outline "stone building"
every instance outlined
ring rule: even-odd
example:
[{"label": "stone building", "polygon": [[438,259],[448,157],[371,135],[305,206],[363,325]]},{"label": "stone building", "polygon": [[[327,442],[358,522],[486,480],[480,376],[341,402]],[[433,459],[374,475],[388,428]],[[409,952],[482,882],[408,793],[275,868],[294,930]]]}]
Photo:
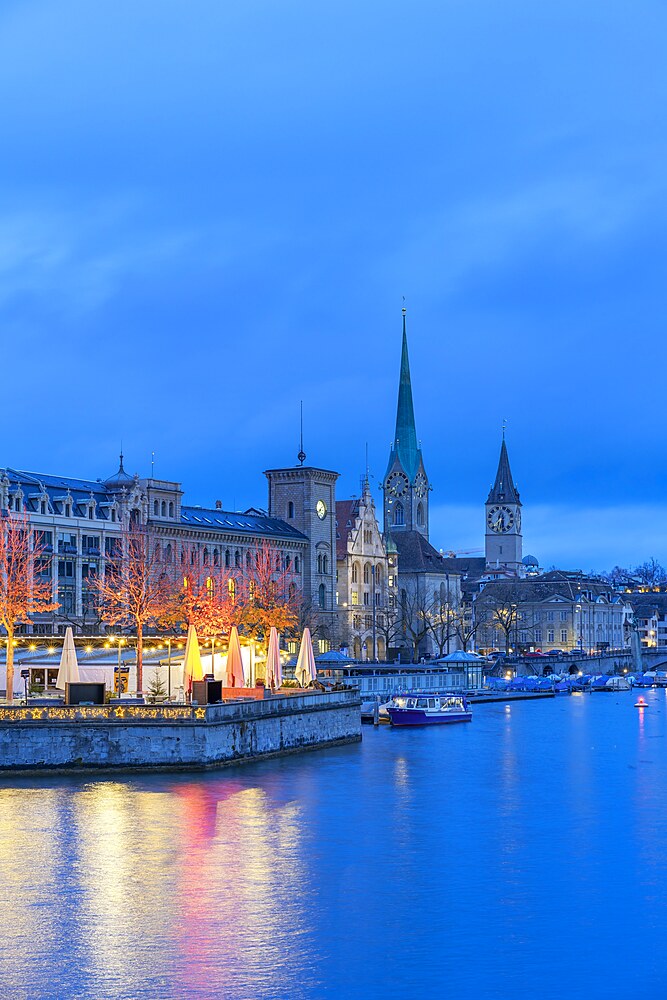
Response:
[{"label": "stone building", "polygon": [[633,611],[633,626],[638,632],[641,645],[647,648],[660,647],[667,647],[667,593],[655,592],[634,592],[623,595]]},{"label": "stone building", "polygon": [[522,543],[521,503],[519,493],[513,481],[505,439],[503,434],[499,462],[495,480],[487,499],[485,507],[485,569],[494,573],[504,570],[506,574],[517,576],[524,575]]},{"label": "stone building", "polygon": [[629,622],[632,614],[628,595],[619,595],[608,582],[597,578],[590,578],[576,572],[553,571],[532,578],[488,581],[474,599],[474,613],[478,628],[476,636],[477,648],[484,650],[498,649],[504,651],[508,645],[514,651],[545,651],[553,649],[564,651],[580,648],[588,652],[607,649],[620,649],[629,645]]},{"label": "stone building", "polygon": [[[268,518],[279,521],[306,538],[308,542],[304,556],[302,575],[302,591],[306,604],[312,608],[312,619],[317,621],[317,634],[321,650],[325,651],[336,638],[338,627],[336,596],[336,487],[338,473],[300,464],[293,467],[274,469],[265,472],[268,482]],[[306,459],[302,452],[300,462]]]},{"label": "stone building", "polygon": [[[446,564],[443,557],[429,542],[429,496],[431,489],[416,431],[406,331],[406,312],[403,308],[402,348],[395,434],[383,483],[384,532],[387,542],[395,545],[398,558],[399,614],[402,620],[402,631],[396,640],[396,647],[403,650],[402,655],[412,655],[416,644],[418,657],[437,655],[440,651],[435,633],[437,628],[440,633],[449,610],[458,608],[460,600],[460,576]],[[457,648],[453,636],[444,645],[448,652]],[[427,618],[431,618],[432,628],[423,627]]]},{"label": "stone building", "polygon": [[397,602],[397,554],[393,545],[387,548],[377,518],[375,505],[367,478],[363,481],[361,497],[336,501],[336,539],[337,591],[339,643],[355,659],[384,661],[392,643]]},{"label": "stone building", "polygon": [[[68,623],[89,634],[105,632],[96,610],[93,579],[105,576],[105,559],[116,552],[124,519],[145,525],[160,547],[161,561],[189,568],[200,567],[243,568],[256,548],[267,541],[279,551],[282,565],[293,575],[295,585],[310,595],[325,585],[324,607],[332,607],[335,575],[333,561],[319,562],[320,573],[316,575],[321,552],[334,552],[334,518],[331,514],[324,531],[312,531],[326,520],[316,512],[310,519],[288,508],[293,516],[284,520],[254,508],[246,513],[225,511],[219,501],[211,508],[184,504],[181,483],[133,475],[125,472],[122,454],[118,471],[107,479],[94,481],[5,469],[0,471],[0,508],[25,513],[45,555],[38,568],[41,578],[51,580],[53,599],[61,605],[56,612],[35,616],[33,625],[23,627],[23,631],[38,634],[63,633]],[[333,510],[335,474],[325,473],[329,510]],[[301,528],[311,528],[312,540]]]}]

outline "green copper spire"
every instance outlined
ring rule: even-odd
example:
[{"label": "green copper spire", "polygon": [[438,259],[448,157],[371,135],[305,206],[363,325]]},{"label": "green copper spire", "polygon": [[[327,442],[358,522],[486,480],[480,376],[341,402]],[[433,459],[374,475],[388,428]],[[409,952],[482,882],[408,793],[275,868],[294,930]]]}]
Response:
[{"label": "green copper spire", "polygon": [[399,458],[407,474],[412,477],[417,470],[419,459],[419,452],[416,432],[407,343],[406,322],[406,308],[402,308],[403,319],[402,350],[395,436],[393,447]]}]

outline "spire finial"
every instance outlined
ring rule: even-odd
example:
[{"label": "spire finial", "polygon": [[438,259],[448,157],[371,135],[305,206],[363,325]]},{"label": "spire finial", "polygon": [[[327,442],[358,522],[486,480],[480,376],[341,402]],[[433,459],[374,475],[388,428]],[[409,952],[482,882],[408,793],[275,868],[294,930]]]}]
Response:
[{"label": "spire finial", "polygon": [[302,467],[306,457],[303,446],[303,399],[300,402],[300,449],[297,457],[299,462]]},{"label": "spire finial", "polygon": [[402,314],[404,318],[406,314],[406,308],[405,303],[406,301],[405,296],[402,296]]},{"label": "spire finial", "polygon": [[502,426],[502,436],[503,442],[505,439],[505,434],[507,423],[507,419],[503,417]]}]

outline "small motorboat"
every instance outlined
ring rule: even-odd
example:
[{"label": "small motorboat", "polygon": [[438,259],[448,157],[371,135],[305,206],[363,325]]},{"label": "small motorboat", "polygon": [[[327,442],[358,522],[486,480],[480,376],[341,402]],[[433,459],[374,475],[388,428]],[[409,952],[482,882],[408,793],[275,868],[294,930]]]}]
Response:
[{"label": "small motorboat", "polygon": [[643,697],[640,696],[637,701],[634,705],[635,708],[644,709],[648,707],[647,703],[646,702]]},{"label": "small motorboat", "polygon": [[415,695],[407,694],[395,696],[386,706],[386,711],[392,726],[416,726],[460,722],[468,722],[472,720],[472,713],[463,694],[443,694]]}]

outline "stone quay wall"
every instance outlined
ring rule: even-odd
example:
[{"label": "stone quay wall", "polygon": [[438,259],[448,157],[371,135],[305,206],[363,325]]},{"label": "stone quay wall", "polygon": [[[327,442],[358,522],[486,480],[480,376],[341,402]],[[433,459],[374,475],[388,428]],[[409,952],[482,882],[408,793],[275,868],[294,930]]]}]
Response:
[{"label": "stone quay wall", "polygon": [[0,709],[0,772],[43,771],[50,770],[197,769],[361,740],[360,702],[357,691],[273,696],[262,701],[239,701],[207,706],[129,706],[116,709],[110,706],[46,707],[9,707]]}]

